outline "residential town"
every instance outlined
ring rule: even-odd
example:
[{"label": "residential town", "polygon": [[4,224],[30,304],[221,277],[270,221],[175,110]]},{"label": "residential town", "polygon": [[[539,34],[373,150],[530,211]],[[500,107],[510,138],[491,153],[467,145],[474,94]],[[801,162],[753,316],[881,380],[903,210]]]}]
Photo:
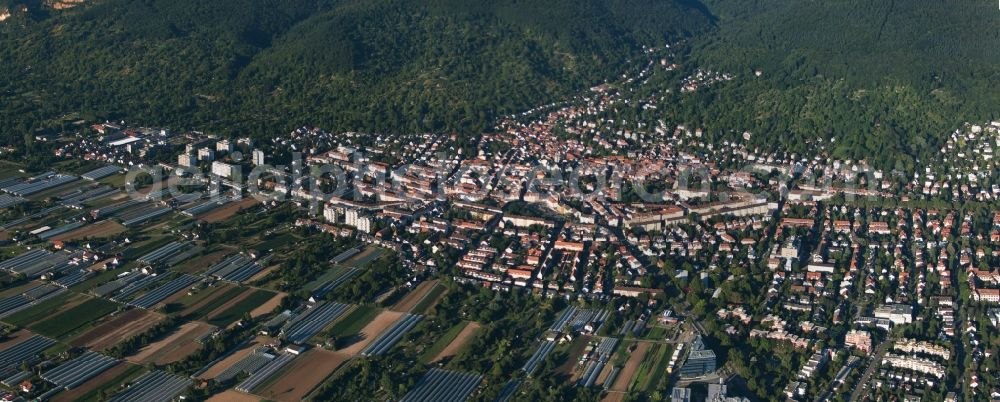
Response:
[{"label": "residential town", "polygon": [[[0,170],[3,290],[0,302],[2,383],[6,400],[331,400],[371,377],[365,400],[524,400],[553,377],[585,398],[604,400],[745,401],[777,389],[768,400],[903,401],[999,400],[1000,280],[1000,180],[992,148],[1000,148],[1000,122],[969,124],[944,135],[940,163],[928,162],[913,174],[875,169],[864,162],[826,158],[828,144],[817,142],[812,155],[757,151],[739,141],[713,141],[705,129],[648,118],[655,96],[641,90],[653,70],[674,69],[668,48],[632,74],[562,102],[505,117],[478,139],[449,134],[331,133],[307,126],[266,139],[222,138],[209,133],[132,126],[125,122],[84,122],[68,133],[35,139],[52,143],[60,162],[44,172],[29,172],[10,160]],[[682,82],[685,92],[746,76],[700,71]]]}]

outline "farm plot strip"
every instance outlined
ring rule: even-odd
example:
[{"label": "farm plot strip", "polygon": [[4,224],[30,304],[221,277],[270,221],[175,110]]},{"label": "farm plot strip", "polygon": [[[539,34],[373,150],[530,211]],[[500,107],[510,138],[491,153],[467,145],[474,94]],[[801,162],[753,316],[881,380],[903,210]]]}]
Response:
[{"label": "farm plot strip", "polygon": [[588,362],[578,384],[585,387],[590,387],[594,385],[609,359],[611,354],[618,342],[618,338],[604,338],[599,344],[592,358]]},{"label": "farm plot strip", "polygon": [[134,212],[124,214],[120,217],[122,225],[126,226],[130,226],[148,221],[173,211],[170,207],[153,207],[151,208],[144,208]]},{"label": "farm plot strip", "polygon": [[46,337],[35,335],[28,339],[17,344],[0,351],[0,367],[13,370],[19,367],[21,363],[35,359],[37,354],[57,343],[53,340]]},{"label": "farm plot strip", "polygon": [[118,166],[110,165],[107,166],[101,167],[87,172],[81,175],[82,178],[91,181],[95,181],[111,175],[116,174],[122,170]]},{"label": "farm plot strip", "polygon": [[93,352],[87,352],[82,355],[67,362],[53,369],[41,374],[41,377],[47,381],[68,390],[72,389],[93,377],[100,374],[114,365],[118,364],[119,360]]},{"label": "farm plot strip", "polygon": [[401,402],[464,402],[482,380],[482,375],[469,374],[435,368],[430,370],[416,385],[411,391],[404,396]]},{"label": "farm plot strip", "polygon": [[256,350],[235,364],[229,367],[214,378],[218,382],[225,382],[236,377],[241,373],[246,373],[252,375],[277,357],[262,350]]},{"label": "farm plot strip", "polygon": [[381,355],[390,349],[411,329],[422,319],[422,315],[412,314],[405,314],[402,319],[398,321],[386,331],[378,336],[375,340],[362,349],[361,354],[366,356]]},{"label": "farm plot strip", "polygon": [[555,345],[554,341],[545,340],[534,353],[525,364],[522,369],[529,375],[533,374],[540,364],[553,349]]},{"label": "farm plot strip", "polygon": [[269,378],[294,359],[296,355],[289,353],[283,353],[269,362],[263,367],[251,375],[238,385],[237,385],[235,389],[242,392],[252,393],[253,389],[265,382]]},{"label": "farm plot strip", "polygon": [[189,246],[189,242],[179,242],[175,241],[168,244],[157,249],[138,258],[138,261],[148,264],[153,265],[157,264],[166,260]]},{"label": "farm plot strip", "polygon": [[52,285],[40,285],[23,293],[5,298],[0,300],[0,319],[4,319],[22,310],[50,299],[62,294],[68,290]]},{"label": "farm plot strip", "polygon": [[83,227],[87,222],[78,221],[76,222],[72,222],[56,228],[54,228],[38,234],[38,238],[42,240],[47,240],[51,238],[74,230],[78,228]]},{"label": "farm plot strip", "polygon": [[301,343],[306,341],[346,312],[351,306],[343,303],[329,302],[323,302],[318,304],[303,314],[290,320],[285,326],[283,332],[289,341],[296,343]]},{"label": "farm plot strip", "polygon": [[131,298],[132,296],[149,287],[160,280],[165,279],[164,276],[156,275],[147,275],[121,288],[115,296],[111,297],[111,300],[116,302],[123,303]]},{"label": "farm plot strip", "polygon": [[192,385],[192,381],[189,379],[170,374],[159,370],[155,370],[141,376],[130,386],[124,391],[111,398],[108,402],[168,402],[173,400],[184,392]]},{"label": "farm plot strip", "polygon": [[551,331],[558,332],[563,330],[563,329],[569,321],[575,314],[578,308],[573,306],[567,308],[553,324],[549,329]]},{"label": "farm plot strip", "polygon": [[97,298],[87,300],[80,304],[67,310],[58,313],[45,320],[31,326],[32,330],[41,334],[54,337],[62,337],[75,332],[85,327],[94,323],[104,316],[118,309],[119,306],[111,302]]},{"label": "farm plot strip", "polygon": [[128,304],[139,308],[148,309],[154,306],[171,295],[193,284],[198,281],[198,277],[186,274],[182,275],[152,290],[130,302]]},{"label": "farm plot strip", "polygon": [[222,280],[233,282],[241,282],[253,276],[263,269],[261,266],[247,256],[241,254],[237,254],[211,266],[205,273],[206,276],[214,276]]},{"label": "farm plot strip", "polygon": [[495,402],[507,402],[511,400],[515,394],[521,384],[520,380],[509,380],[501,390],[499,394],[495,400]]},{"label": "farm plot strip", "polygon": [[336,278],[322,283],[313,290],[312,296],[318,299],[322,298],[327,294],[351,278],[356,274],[360,272],[360,269],[352,267]]}]

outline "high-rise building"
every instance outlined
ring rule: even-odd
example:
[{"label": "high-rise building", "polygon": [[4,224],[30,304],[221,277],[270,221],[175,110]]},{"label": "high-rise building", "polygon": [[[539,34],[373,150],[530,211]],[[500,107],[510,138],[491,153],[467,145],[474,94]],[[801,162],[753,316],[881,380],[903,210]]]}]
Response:
[{"label": "high-rise building", "polygon": [[336,223],[340,214],[339,208],[327,205],[324,210],[324,218],[327,222],[332,223]]},{"label": "high-rise building", "polygon": [[227,138],[216,143],[216,151],[221,152],[229,153],[233,151],[233,143],[229,140]]},{"label": "high-rise building", "polygon": [[203,161],[214,161],[215,157],[213,150],[207,147],[203,147],[198,150],[198,160]]},{"label": "high-rise building", "polygon": [[371,217],[358,210],[359,209],[350,208],[345,211],[345,223],[346,225],[355,227],[359,231],[367,233],[371,232],[372,228],[372,221]]},{"label": "high-rise building", "polygon": [[255,166],[265,165],[265,156],[263,151],[259,149],[256,149],[252,151],[252,161]]},{"label": "high-rise building", "polygon": [[237,165],[233,165],[218,161],[212,162],[212,174],[229,179],[233,179],[240,171],[240,167]]},{"label": "high-rise building", "polygon": [[184,167],[190,167],[194,166],[197,162],[195,156],[190,153],[183,153],[178,156],[178,165]]},{"label": "high-rise building", "polygon": [[676,387],[672,389],[671,402],[691,402],[691,390],[688,388]]},{"label": "high-rise building", "polygon": [[693,341],[691,351],[686,361],[680,371],[682,377],[697,377],[716,371],[716,354],[710,349],[706,349],[701,336],[699,336]]}]

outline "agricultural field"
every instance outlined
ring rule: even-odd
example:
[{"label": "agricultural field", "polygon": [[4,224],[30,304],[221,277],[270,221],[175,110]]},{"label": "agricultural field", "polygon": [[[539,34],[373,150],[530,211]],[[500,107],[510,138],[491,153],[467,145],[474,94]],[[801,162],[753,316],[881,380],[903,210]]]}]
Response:
[{"label": "agricultural field", "polygon": [[386,310],[381,312],[369,323],[355,333],[343,334],[347,337],[344,341],[345,347],[339,351],[352,355],[360,353],[367,345],[376,339],[379,335],[390,327],[405,314]]},{"label": "agricultural field", "polygon": [[113,317],[110,317],[83,334],[68,341],[71,345],[86,347],[96,351],[101,351],[112,347],[121,341],[141,333],[145,331],[164,318],[158,314],[139,309],[132,309]]},{"label": "agricultural field", "polygon": [[363,268],[388,252],[380,247],[369,246],[356,255],[353,256],[339,265],[350,267]]},{"label": "agricultural field", "polygon": [[40,284],[37,282],[31,281],[27,281],[20,284],[4,290],[0,291],[0,298],[11,296],[22,293],[27,290],[34,287]]},{"label": "agricultural field", "polygon": [[647,342],[639,342],[635,344],[635,349],[628,354],[628,358],[625,362],[613,383],[608,389],[620,392],[624,392],[628,390],[639,368],[652,344]]},{"label": "agricultural field", "polygon": [[248,290],[243,291],[205,316],[207,323],[220,327],[225,327],[241,318],[263,304],[273,299],[276,293],[264,290]]},{"label": "agricultural field", "polygon": [[216,328],[209,325],[197,322],[189,322],[179,327],[165,337],[144,347],[135,354],[125,359],[135,363],[150,363],[161,365],[177,361],[196,351],[202,345],[195,340]]},{"label": "agricultural field", "polygon": [[288,295],[282,292],[278,292],[273,294],[272,298],[261,303],[252,310],[249,313],[252,318],[257,318],[261,317],[270,313],[280,306],[282,300]]},{"label": "agricultural field", "polygon": [[89,299],[86,296],[70,292],[65,292],[60,294],[13,314],[3,319],[3,322],[20,327],[26,327],[60,312],[73,307]]},{"label": "agricultural field", "polygon": [[576,376],[575,369],[578,365],[579,357],[583,354],[586,347],[590,340],[590,336],[578,336],[566,346],[560,344],[557,348],[566,351],[566,358],[555,370],[556,373],[569,377]]},{"label": "agricultural field", "polygon": [[51,400],[54,402],[70,402],[80,400],[87,400],[87,396],[92,394],[96,397],[100,390],[122,383],[124,381],[118,381],[133,374],[137,374],[141,371],[142,367],[126,362],[119,362],[119,363],[100,374],[88,380],[79,386],[73,389],[73,392],[64,392],[59,394]]},{"label": "agricultural field", "polygon": [[249,197],[242,200],[228,203],[199,216],[195,219],[209,223],[213,223],[223,221],[233,216],[240,211],[251,208],[259,203],[254,197]]},{"label": "agricultural field", "polygon": [[[463,322],[450,329],[438,340],[432,348],[427,351],[427,355],[434,353],[428,362],[439,362],[457,356],[467,349],[467,346],[471,341],[480,332],[481,326],[478,322]],[[438,348],[443,343],[444,347]],[[456,328],[458,331],[454,332]]]},{"label": "agricultural field", "polygon": [[262,399],[256,396],[246,394],[232,389],[227,390],[214,395],[205,401],[207,402],[260,402]]},{"label": "agricultural field", "polygon": [[670,355],[673,349],[670,345],[658,343],[654,343],[648,350],[639,366],[634,380],[631,385],[631,389],[650,391],[655,390],[660,381],[667,376],[667,364],[669,363]]},{"label": "agricultural field", "polygon": [[230,298],[240,293],[240,288],[234,285],[227,283],[218,283],[195,291],[190,295],[187,294],[170,303],[178,305],[182,309],[181,315],[192,315],[195,317],[200,317],[210,312],[219,306],[227,302],[229,297]]},{"label": "agricultural field", "polygon": [[100,238],[117,235],[126,231],[126,228],[117,222],[110,220],[105,220],[100,222],[88,225],[72,231],[52,237],[49,241],[63,241],[78,240],[88,238]]},{"label": "agricultural field", "polygon": [[33,336],[31,332],[25,329],[21,329],[7,335],[3,338],[0,338],[0,350],[5,349],[11,346],[21,342]]},{"label": "agricultural field", "polygon": [[[198,256],[194,258],[190,258],[171,268],[171,270],[178,272],[193,274],[199,273],[203,271],[213,264],[219,261],[228,255],[232,254],[234,250],[227,247],[219,246],[211,246],[213,247],[205,251],[205,254]],[[222,248],[218,250],[214,248]]]},{"label": "agricultural field", "polygon": [[[328,336],[348,341],[360,332],[381,313],[381,309],[368,305],[359,305],[331,325],[331,327],[325,332]],[[337,346],[341,346],[339,341]]]},{"label": "agricultural field", "polygon": [[282,402],[296,402],[304,399],[313,389],[319,385],[340,366],[351,358],[349,354],[342,352],[334,352],[321,349],[311,349],[295,359],[268,383],[263,386],[259,392],[265,398]]},{"label": "agricultural field", "polygon": [[121,308],[118,304],[99,298],[94,298],[85,301],[73,307],[30,326],[32,330],[40,334],[60,339],[69,335],[80,332],[85,328],[91,326],[101,318]]},{"label": "agricultural field", "polygon": [[[429,299],[432,301],[439,297],[445,286],[439,284],[439,280],[432,280],[422,282],[412,289],[389,309],[399,312],[404,312],[423,313],[430,302],[425,300]],[[417,307],[424,307],[418,311]]]},{"label": "agricultural field", "polygon": [[272,337],[258,336],[240,347],[232,353],[220,360],[216,362],[198,375],[197,378],[204,379],[214,379],[232,366],[238,363],[253,352],[258,348],[272,341]]}]

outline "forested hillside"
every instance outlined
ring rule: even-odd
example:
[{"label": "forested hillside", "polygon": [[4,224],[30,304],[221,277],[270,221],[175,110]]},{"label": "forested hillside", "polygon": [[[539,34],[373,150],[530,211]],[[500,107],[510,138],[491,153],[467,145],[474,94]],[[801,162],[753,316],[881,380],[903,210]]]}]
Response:
[{"label": "forested hillside", "polygon": [[3,0],[0,4],[29,5],[29,11],[0,23],[0,91],[4,100],[0,113],[3,142],[23,146],[27,134],[77,119],[121,118],[142,124],[209,130],[223,134],[268,135],[304,124],[332,130],[413,131],[455,131],[470,135],[489,127],[496,116],[545,103],[616,76],[643,47],[684,39],[684,69],[700,67],[736,74],[737,79],[693,94],[672,94],[661,109],[666,120],[702,126],[721,138],[751,129],[758,144],[807,153],[818,139],[837,141],[827,149],[833,157],[858,159],[876,155],[883,166],[905,168],[935,152],[939,137],[964,121],[996,118],[1000,109],[1000,92],[993,89],[1000,76],[1000,12],[993,3],[932,0],[557,0],[541,2],[526,0],[237,0],[225,1],[167,0],[94,0],[68,11],[53,11],[36,0]]},{"label": "forested hillside", "polygon": [[616,73],[625,59],[640,52],[642,43],[665,43],[668,39],[708,30],[712,18],[700,7],[684,1],[636,0],[621,1],[601,0],[539,2],[519,0],[492,1],[440,0],[410,1],[237,0],[221,2],[190,0],[96,0],[85,6],[40,17],[11,19],[0,25],[0,85],[6,99],[0,118],[8,142],[19,143],[25,134],[69,118],[122,118],[143,123],[235,133],[268,134],[307,123],[335,130],[454,130],[471,133],[487,127],[496,115],[523,109],[584,87]]},{"label": "forested hillside", "polygon": [[995,2],[979,1],[952,2],[937,0],[846,0],[824,1],[798,0],[704,0],[718,24],[711,34],[698,36],[692,45],[691,63],[707,68],[734,73],[740,78],[707,92],[676,99],[676,119],[721,130],[749,130],[757,134],[752,141],[764,148],[778,146],[803,155],[814,149],[817,139],[826,139],[830,157],[867,159],[883,168],[909,170],[918,160],[931,161],[945,135],[966,122],[1000,118],[1000,92],[995,89],[1000,80],[1000,11]]}]

